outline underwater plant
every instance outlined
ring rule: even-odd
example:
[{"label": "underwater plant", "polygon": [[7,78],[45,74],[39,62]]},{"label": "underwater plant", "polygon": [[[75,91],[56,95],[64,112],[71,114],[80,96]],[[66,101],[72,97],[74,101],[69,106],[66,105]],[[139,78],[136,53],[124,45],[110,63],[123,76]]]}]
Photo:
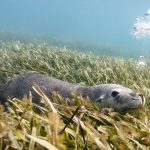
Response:
[{"label": "underwater plant", "polygon": [[[62,80],[74,83],[79,83],[83,85],[93,85],[105,83],[116,83],[140,92],[144,94],[146,98],[146,106],[142,109],[137,110],[123,114],[113,112],[109,109],[104,111],[90,101],[86,100],[78,96],[74,96],[73,101],[70,103],[54,92],[54,102],[52,103],[40,89],[35,84],[34,90],[39,94],[44,105],[44,108],[32,103],[32,94],[29,98],[25,98],[24,101],[9,98],[8,110],[9,114],[3,111],[4,107],[0,104],[0,149],[43,149],[41,150],[48,149],[54,150],[61,149],[103,149],[107,150],[115,149],[120,150],[129,149],[140,149],[144,150],[150,148],[150,105],[149,101],[150,97],[150,69],[148,65],[141,70],[137,68],[137,61],[132,59],[117,58],[102,56],[95,56],[91,54],[80,53],[67,49],[60,48],[44,44],[37,45],[33,44],[26,44],[18,42],[12,42],[8,43],[1,43],[0,48],[0,80],[1,86],[10,79],[21,73],[31,71],[36,71],[46,75],[51,75]],[[38,114],[36,111],[37,109],[41,111]],[[147,64],[150,64],[149,60],[147,60]]]}]

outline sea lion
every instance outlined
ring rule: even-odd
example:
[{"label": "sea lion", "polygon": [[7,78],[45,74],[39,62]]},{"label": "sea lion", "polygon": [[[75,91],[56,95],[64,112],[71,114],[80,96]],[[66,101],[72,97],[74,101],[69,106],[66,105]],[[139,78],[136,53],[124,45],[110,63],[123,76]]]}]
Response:
[{"label": "sea lion", "polygon": [[78,96],[82,96],[83,98],[87,98],[87,97],[94,102],[98,104],[103,108],[111,107],[116,111],[121,112],[125,111],[129,109],[133,109],[138,108],[144,106],[145,102],[145,99],[143,95],[138,93],[133,92],[131,89],[122,86],[117,84],[104,84],[93,86],[84,86],[77,84],[73,84],[63,81],[57,79],[52,77],[46,76],[36,72],[31,72],[20,75],[6,83],[1,89],[0,94],[1,101],[8,98],[9,97],[13,98],[13,97],[21,99],[22,99],[26,94],[28,97],[29,91],[31,91],[33,98],[33,102],[40,105],[40,98],[38,94],[34,91],[32,87],[35,82],[47,96],[51,101],[52,99],[52,93],[54,92],[58,92],[62,97],[71,99],[72,97],[72,93],[75,92]]}]

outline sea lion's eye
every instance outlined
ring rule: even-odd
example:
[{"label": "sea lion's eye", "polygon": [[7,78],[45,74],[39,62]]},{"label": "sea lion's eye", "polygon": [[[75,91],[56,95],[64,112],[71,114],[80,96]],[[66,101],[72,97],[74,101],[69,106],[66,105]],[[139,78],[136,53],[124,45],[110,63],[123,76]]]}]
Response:
[{"label": "sea lion's eye", "polygon": [[116,97],[119,93],[118,91],[113,91],[111,94],[112,97]]}]

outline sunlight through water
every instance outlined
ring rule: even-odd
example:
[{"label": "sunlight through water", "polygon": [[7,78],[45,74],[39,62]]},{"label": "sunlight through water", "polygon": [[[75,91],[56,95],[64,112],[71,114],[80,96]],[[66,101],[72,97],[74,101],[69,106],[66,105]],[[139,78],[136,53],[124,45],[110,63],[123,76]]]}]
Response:
[{"label": "sunlight through water", "polygon": [[150,9],[148,9],[146,13],[145,12],[144,16],[140,16],[136,18],[136,21],[134,25],[133,26],[131,33],[133,36],[139,39],[144,38],[149,38],[150,36]]}]

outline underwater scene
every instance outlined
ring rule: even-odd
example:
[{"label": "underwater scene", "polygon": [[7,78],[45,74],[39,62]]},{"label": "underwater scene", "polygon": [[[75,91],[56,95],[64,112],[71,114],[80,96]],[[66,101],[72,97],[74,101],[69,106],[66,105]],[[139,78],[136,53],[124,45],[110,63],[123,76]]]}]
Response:
[{"label": "underwater scene", "polygon": [[104,150],[150,150],[150,1],[146,0],[128,0],[124,1],[116,0],[48,0],[1,0],[0,3],[0,103],[0,150]]}]

